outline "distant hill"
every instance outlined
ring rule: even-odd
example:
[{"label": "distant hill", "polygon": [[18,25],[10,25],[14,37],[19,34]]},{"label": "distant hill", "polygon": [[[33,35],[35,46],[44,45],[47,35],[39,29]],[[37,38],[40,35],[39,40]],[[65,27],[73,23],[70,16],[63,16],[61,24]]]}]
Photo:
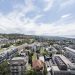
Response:
[{"label": "distant hill", "polygon": [[39,36],[39,38],[47,39],[52,40],[69,40],[70,38],[63,37],[55,36]]},{"label": "distant hill", "polygon": [[26,38],[32,38],[33,36],[32,35],[28,35],[20,34],[14,33],[16,34],[0,34],[0,38],[4,38],[13,39],[18,39],[21,38],[19,39]]},{"label": "distant hill", "polygon": [[13,33],[15,34],[11,33],[13,34],[0,34],[0,38],[6,38],[11,39],[24,38],[32,38],[43,39],[56,40],[72,40],[70,39],[75,40],[74,38],[61,37],[57,36],[42,36],[32,35],[28,35]]}]

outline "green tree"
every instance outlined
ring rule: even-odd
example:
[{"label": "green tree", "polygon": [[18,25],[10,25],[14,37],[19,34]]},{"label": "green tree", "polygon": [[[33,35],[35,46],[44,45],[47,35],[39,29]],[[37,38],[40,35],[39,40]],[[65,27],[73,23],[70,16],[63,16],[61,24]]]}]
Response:
[{"label": "green tree", "polygon": [[47,75],[47,69],[45,63],[44,66],[44,75]]},{"label": "green tree", "polygon": [[11,45],[7,43],[7,44],[2,45],[1,48],[6,48],[10,46]]},{"label": "green tree", "polygon": [[0,75],[10,75],[10,71],[7,61],[4,61],[4,62],[0,64]]},{"label": "green tree", "polygon": [[33,69],[25,71],[25,75],[37,75],[37,72],[34,70]]},{"label": "green tree", "polygon": [[29,52],[29,62],[32,66],[32,60],[33,52]]}]

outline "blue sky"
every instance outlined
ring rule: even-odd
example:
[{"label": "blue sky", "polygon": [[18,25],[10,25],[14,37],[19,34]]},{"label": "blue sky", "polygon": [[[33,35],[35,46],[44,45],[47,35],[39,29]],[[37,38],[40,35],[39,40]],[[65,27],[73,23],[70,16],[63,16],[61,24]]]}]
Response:
[{"label": "blue sky", "polygon": [[75,37],[75,0],[0,0],[0,33],[17,33],[37,35],[41,35],[56,36],[74,37]]}]

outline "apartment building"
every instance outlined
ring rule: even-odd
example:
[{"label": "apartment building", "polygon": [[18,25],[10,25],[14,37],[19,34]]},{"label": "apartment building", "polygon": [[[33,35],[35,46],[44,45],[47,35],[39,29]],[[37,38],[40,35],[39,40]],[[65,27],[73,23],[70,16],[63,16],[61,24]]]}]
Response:
[{"label": "apartment building", "polygon": [[9,75],[24,75],[24,74],[26,67],[26,61],[24,57],[14,57],[13,59],[9,61],[10,71],[11,74]]},{"label": "apartment building", "polygon": [[59,54],[57,55],[58,54],[54,55],[53,60],[56,64],[51,66],[52,68],[52,72],[51,70],[52,74],[53,75],[75,75],[75,64],[70,61],[69,62],[69,58],[68,60],[65,56]]},{"label": "apartment building", "polygon": [[71,48],[67,47],[64,47],[65,51],[65,56],[68,58],[70,58],[68,59],[72,61],[71,62],[75,63],[75,50]]}]

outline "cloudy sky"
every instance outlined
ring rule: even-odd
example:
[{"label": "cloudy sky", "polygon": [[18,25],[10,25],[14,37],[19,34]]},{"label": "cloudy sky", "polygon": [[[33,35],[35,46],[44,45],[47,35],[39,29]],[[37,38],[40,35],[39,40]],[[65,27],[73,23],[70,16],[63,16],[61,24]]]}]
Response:
[{"label": "cloudy sky", "polygon": [[73,37],[75,37],[75,0],[0,0],[0,33],[18,33],[27,34],[31,35],[29,34],[38,35],[42,35],[57,36]]}]

